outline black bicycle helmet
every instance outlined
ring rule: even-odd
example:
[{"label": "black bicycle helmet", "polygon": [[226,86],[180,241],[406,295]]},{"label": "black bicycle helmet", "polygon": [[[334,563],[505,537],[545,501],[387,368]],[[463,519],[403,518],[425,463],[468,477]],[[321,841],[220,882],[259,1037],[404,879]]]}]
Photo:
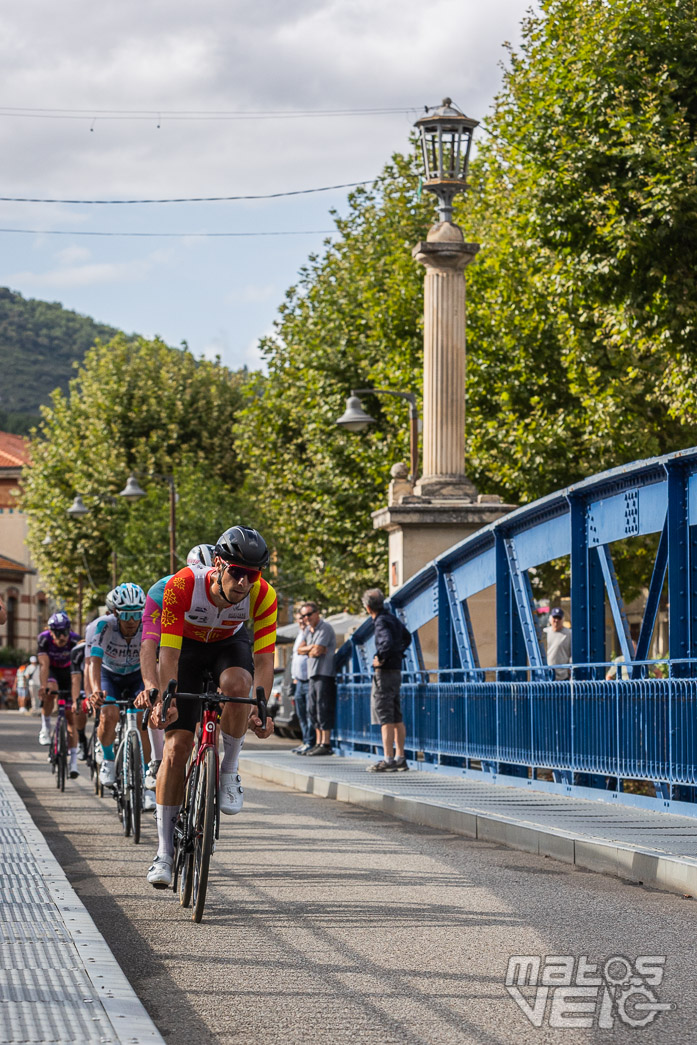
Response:
[{"label": "black bicycle helmet", "polygon": [[270,556],[268,548],[262,536],[254,529],[241,526],[233,526],[225,531],[218,540],[215,546],[215,554],[227,562],[253,569],[262,569],[268,565]]}]

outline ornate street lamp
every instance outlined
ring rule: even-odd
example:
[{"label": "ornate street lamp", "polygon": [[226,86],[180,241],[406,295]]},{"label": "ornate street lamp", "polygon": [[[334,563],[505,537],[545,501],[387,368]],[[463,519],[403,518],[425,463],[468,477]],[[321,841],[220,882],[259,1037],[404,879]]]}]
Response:
[{"label": "ornate street lamp", "polygon": [[452,205],[455,195],[467,189],[467,176],[473,132],[479,122],[464,115],[452,102],[450,98],[445,98],[440,106],[429,111],[415,123],[420,133],[424,165],[423,187],[438,196],[440,217],[443,222],[452,222]]},{"label": "ornate street lamp", "polygon": [[82,495],[76,494],[72,505],[66,510],[67,514],[74,518],[82,517],[88,514],[89,510],[84,503]]},{"label": "ornate street lamp", "polygon": [[176,504],[178,499],[173,476],[157,473],[132,472],[127,481],[126,487],[120,492],[120,496],[131,502],[135,502],[146,496],[146,492],[137,481],[136,474],[154,478],[164,479],[169,485],[169,501],[170,517],[169,524],[170,546],[170,573],[176,573]]},{"label": "ornate street lamp", "polygon": [[381,389],[370,388],[351,390],[350,396],[346,401],[346,412],[334,422],[352,432],[359,432],[364,430],[371,424],[375,423],[375,419],[364,410],[359,396],[363,394],[390,395],[405,399],[409,402],[410,431],[410,461],[411,473],[409,478],[413,485],[416,480],[418,473],[418,438],[419,416],[415,396],[411,393]]}]

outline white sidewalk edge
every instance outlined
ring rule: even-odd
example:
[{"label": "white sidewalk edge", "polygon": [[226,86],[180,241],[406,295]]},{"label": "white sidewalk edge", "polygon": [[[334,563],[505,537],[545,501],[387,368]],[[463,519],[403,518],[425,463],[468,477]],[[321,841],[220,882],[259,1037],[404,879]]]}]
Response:
[{"label": "white sidewalk edge", "polygon": [[697,896],[697,859],[669,855],[641,847],[612,842],[501,816],[472,810],[461,810],[424,800],[387,793],[365,786],[344,783],[255,759],[252,753],[242,755],[243,768],[253,775],[288,788],[381,812],[401,820],[458,834],[481,841],[503,844],[511,848],[553,858],[581,869],[604,873],[647,886],[684,895]]},{"label": "white sidewalk edge", "polygon": [[70,885],[65,874],[33,820],[2,766],[0,764],[0,787],[32,852],[51,898],[61,917],[67,934],[78,952],[85,970],[99,997],[103,1008],[113,1028],[117,1041],[123,1045],[166,1045],[164,1040],[121,969],[108,946],[82,902]]}]

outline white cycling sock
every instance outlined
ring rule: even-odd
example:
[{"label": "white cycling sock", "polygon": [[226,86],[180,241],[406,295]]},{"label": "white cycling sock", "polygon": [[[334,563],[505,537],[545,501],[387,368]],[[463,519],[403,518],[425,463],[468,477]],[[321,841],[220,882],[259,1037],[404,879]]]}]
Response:
[{"label": "white cycling sock", "polygon": [[46,715],[42,712],[41,717],[42,723],[42,727],[49,731],[51,727],[51,719],[50,715]]},{"label": "white cycling sock", "polygon": [[157,761],[162,761],[164,744],[164,730],[156,729],[148,726],[147,729],[151,745],[151,759]]},{"label": "white cycling sock", "polygon": [[77,771],[78,748],[74,747],[69,749],[70,761],[70,771]]},{"label": "white cycling sock", "polygon": [[239,758],[245,740],[245,736],[238,738],[233,737],[221,730],[224,752],[220,767],[220,772],[229,772],[236,773],[238,770]]},{"label": "white cycling sock", "polygon": [[156,809],[156,816],[158,835],[158,846],[157,857],[166,856],[172,858],[174,850],[174,830],[179,810],[179,806],[169,806],[157,804]]}]

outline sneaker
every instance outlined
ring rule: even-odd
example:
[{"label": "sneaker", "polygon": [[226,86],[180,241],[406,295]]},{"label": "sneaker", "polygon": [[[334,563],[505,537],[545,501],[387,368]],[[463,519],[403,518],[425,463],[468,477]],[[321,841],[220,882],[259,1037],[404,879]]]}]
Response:
[{"label": "sneaker", "polygon": [[167,888],[171,885],[172,879],[172,870],[173,858],[169,856],[156,856],[147,874],[147,881],[156,888],[161,889]]},{"label": "sneaker", "polygon": [[410,768],[407,761],[405,755],[400,757],[396,758],[393,764],[395,771],[401,772],[405,771],[409,771]]},{"label": "sneaker", "polygon": [[367,772],[377,773],[390,772],[396,771],[396,766],[395,762],[389,762],[384,759],[367,767]]},{"label": "sneaker", "polygon": [[81,762],[85,762],[87,759],[87,747],[86,743],[82,743],[79,745],[78,756],[78,760]]},{"label": "sneaker", "polygon": [[299,755],[304,755],[314,746],[310,744],[303,744],[298,747],[294,749],[292,749],[292,753]]},{"label": "sneaker", "polygon": [[221,812],[227,815],[234,815],[241,811],[243,804],[243,789],[241,785],[241,778],[238,773],[224,772],[220,772],[220,779],[219,802]]},{"label": "sneaker", "polygon": [[156,798],[154,790],[146,788],[145,787],[143,795],[143,810],[147,812],[156,809]]},{"label": "sneaker", "polygon": [[28,712],[27,711],[26,707],[22,706],[18,708],[18,710],[20,714],[25,714]]},{"label": "sneaker", "polygon": [[46,727],[42,727],[39,734],[39,744],[43,746],[47,746],[51,743],[50,732]]},{"label": "sneaker", "polygon": [[101,783],[105,788],[113,785],[115,781],[116,770],[115,761],[111,761],[104,759],[101,764],[99,778]]},{"label": "sneaker", "polygon": [[151,760],[147,768],[144,781],[145,788],[149,790],[154,791],[156,784],[156,778],[160,765],[160,761],[156,760]]},{"label": "sneaker", "polygon": [[69,774],[71,780],[72,779],[76,779],[80,775],[78,770],[71,770]]},{"label": "sneaker", "polygon": [[333,749],[330,745],[322,744],[318,744],[305,753],[307,757],[314,756],[318,756],[333,755]]}]

